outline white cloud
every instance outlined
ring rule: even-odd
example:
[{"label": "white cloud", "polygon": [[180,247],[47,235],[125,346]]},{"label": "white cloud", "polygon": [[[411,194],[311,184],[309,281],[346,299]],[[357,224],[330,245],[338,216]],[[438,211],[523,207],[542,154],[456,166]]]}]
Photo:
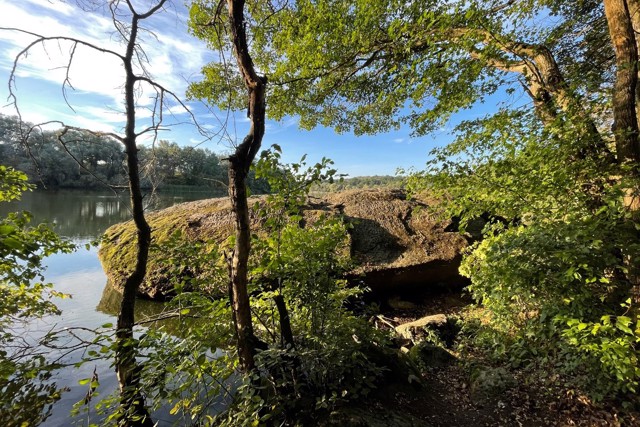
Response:
[{"label": "white cloud", "polygon": [[53,11],[67,15],[72,15],[74,7],[62,1],[25,0],[22,0],[23,4],[30,4],[35,6]]},{"label": "white cloud", "polygon": [[113,126],[110,124],[105,122],[101,119],[97,119],[85,117],[80,115],[76,115],[65,120],[66,123],[74,122],[76,126],[94,131],[101,132],[105,132],[118,133],[118,128]]},{"label": "white cloud", "polygon": [[[96,46],[124,54],[124,47],[104,6],[92,12],[83,11],[72,2],[68,3],[56,1],[24,0],[19,2],[0,1],[0,27],[19,28],[23,30],[48,36],[59,36],[79,39]],[[143,22],[151,32],[140,32],[140,40],[149,63],[143,64],[154,80],[182,98],[188,84],[186,77],[198,73],[210,54],[203,43],[188,35],[186,25],[186,8],[177,2],[164,13],[158,14]],[[122,110],[122,86],[124,79],[124,71],[120,58],[81,46],[77,46],[68,78],[78,93],[101,96],[109,99],[102,114],[110,124],[117,121],[108,110]],[[18,87],[24,78],[35,78],[60,86],[67,76],[67,68],[73,43],[66,41],[51,41],[32,48],[27,57],[21,57],[16,74]],[[34,36],[14,31],[0,30],[0,43],[7,46],[0,55],[0,72],[7,78],[16,55],[30,43],[35,40]],[[137,99],[140,106],[152,107],[154,92],[146,84]],[[99,117],[98,113],[78,102],[72,106],[88,116]],[[23,110],[30,109],[38,100],[20,100]],[[150,117],[150,110],[141,110],[141,118]],[[171,112],[174,116],[181,113],[180,108],[174,107]]]}]

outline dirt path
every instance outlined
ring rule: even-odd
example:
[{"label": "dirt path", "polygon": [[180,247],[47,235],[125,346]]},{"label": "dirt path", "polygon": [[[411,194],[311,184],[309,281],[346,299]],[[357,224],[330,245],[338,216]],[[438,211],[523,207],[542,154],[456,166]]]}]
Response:
[{"label": "dirt path", "polygon": [[[516,386],[510,388],[498,396],[489,397],[473,394],[470,389],[469,375],[461,363],[453,363],[447,366],[429,369],[423,374],[421,387],[395,384],[378,391],[369,403],[376,408],[386,407],[410,416],[414,421],[406,425],[438,427],[503,427],[589,426],[640,426],[640,414],[623,411],[611,405],[596,407],[583,397],[559,390],[556,394],[542,391],[534,385],[526,385],[522,378],[514,378]],[[383,313],[387,317],[401,323],[421,317],[440,313],[451,315],[459,313],[469,302],[468,298],[454,293],[425,296],[424,300],[413,303],[396,299],[390,302],[391,307]]]}]

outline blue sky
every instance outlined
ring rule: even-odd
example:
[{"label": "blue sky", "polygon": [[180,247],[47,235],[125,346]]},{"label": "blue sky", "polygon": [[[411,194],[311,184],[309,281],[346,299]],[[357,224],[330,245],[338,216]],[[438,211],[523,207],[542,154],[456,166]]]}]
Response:
[{"label": "blue sky", "polygon": [[[48,42],[45,47],[37,46],[25,57],[21,57],[16,75],[15,89],[21,114],[25,120],[38,123],[49,120],[61,120],[69,124],[102,131],[120,132],[122,126],[122,92],[123,70],[115,57],[78,47],[69,75],[73,90],[69,88],[66,93],[71,109],[66,103],[62,90],[71,44],[63,42]],[[330,129],[318,128],[311,131],[299,130],[295,116],[279,122],[268,121],[263,147],[278,144],[282,147],[284,162],[295,162],[304,154],[308,154],[309,161],[316,161],[324,156],[333,159],[339,172],[353,176],[394,174],[397,168],[423,168],[431,149],[451,140],[445,129],[425,137],[411,138],[409,129],[371,136],[339,135]],[[203,43],[189,35],[186,30],[188,12],[182,0],[176,0],[163,12],[144,23],[155,35],[145,34],[142,42],[149,57],[148,69],[153,78],[182,98],[189,82],[199,79],[200,67],[215,58]],[[83,39],[96,45],[119,52],[124,52],[123,45],[117,42],[110,17],[105,15],[103,9],[87,12],[80,10],[74,0],[0,0],[0,27],[13,27],[49,36],[66,36]],[[230,152],[229,139],[204,141],[192,125],[179,123],[188,122],[189,115],[175,104],[171,109],[173,116],[167,116],[167,123],[176,123],[158,137],[185,145],[197,145],[219,153]],[[13,31],[0,30],[0,97],[7,100],[9,74],[16,55],[35,38]],[[218,131],[221,126],[221,114],[197,102],[187,102],[188,108],[208,131]],[[226,128],[231,139],[242,140],[248,125],[243,113],[238,113]],[[143,119],[150,117],[153,100],[148,90],[140,94],[138,116]],[[5,114],[16,114],[13,105],[5,105],[0,111]],[[148,0],[133,1],[141,10],[153,3]]]}]

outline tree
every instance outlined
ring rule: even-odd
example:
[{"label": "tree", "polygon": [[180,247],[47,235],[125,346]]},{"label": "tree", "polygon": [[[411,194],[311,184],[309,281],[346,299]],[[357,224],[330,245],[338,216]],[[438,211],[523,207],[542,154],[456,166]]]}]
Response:
[{"label": "tree", "polygon": [[[244,87],[248,93],[247,97],[248,107],[247,115],[250,121],[250,130],[241,143],[237,145],[228,160],[229,193],[235,222],[235,246],[229,258],[229,291],[237,337],[240,365],[245,372],[255,369],[254,357],[258,341],[254,334],[249,297],[247,290],[248,276],[248,262],[250,250],[250,221],[247,197],[247,178],[253,161],[259,151],[265,130],[265,103],[267,79],[256,72],[248,46],[245,17],[245,0],[228,0],[226,4],[228,13],[228,21],[222,18],[222,2],[194,2],[191,11],[191,27],[197,36],[206,39],[213,45],[221,49],[225,47],[223,40],[228,37]],[[210,99],[208,85],[216,83],[208,79],[192,88],[192,95]]]},{"label": "tree", "polygon": [[[493,331],[512,353],[506,355],[519,363],[523,353],[556,355],[554,362],[572,372],[588,372],[595,380],[593,385],[581,384],[597,396],[634,392],[640,380],[636,350],[638,317],[634,266],[640,256],[633,199],[637,197],[637,72],[638,42],[632,30],[638,28],[637,1],[616,0],[575,2],[470,1],[439,2],[304,0],[294,2],[248,2],[252,19],[246,23],[253,38],[256,65],[269,77],[270,116],[278,120],[288,114],[300,115],[303,128],[323,125],[358,134],[374,133],[408,125],[416,135],[423,135],[441,126],[457,113],[496,96],[524,95],[529,102],[507,102],[486,117],[461,122],[456,128],[457,138],[452,145],[435,151],[426,171],[411,179],[412,190],[428,189],[440,195],[446,214],[462,217],[462,226],[481,215],[504,219],[487,224],[485,238],[466,259],[462,271],[472,279],[471,292],[491,312]],[[197,89],[223,104],[242,106],[243,90],[223,96],[243,76],[215,63],[204,69],[210,78]]]},{"label": "tree", "polygon": [[[71,67],[77,46],[82,46],[111,56],[120,62],[125,71],[124,86],[124,114],[125,122],[123,134],[95,132],[64,125],[62,129],[57,135],[58,141],[66,147],[67,138],[78,132],[84,131],[97,136],[108,136],[120,142],[125,148],[128,183],[132,215],[137,231],[136,262],[133,270],[126,280],[123,291],[123,297],[118,316],[116,330],[117,344],[115,354],[115,366],[120,388],[120,409],[117,416],[119,424],[125,426],[149,426],[153,424],[146,408],[139,386],[139,376],[140,368],[136,362],[136,341],[133,336],[135,297],[145,275],[149,250],[151,242],[151,230],[145,218],[142,192],[140,178],[137,141],[142,135],[151,134],[156,138],[158,130],[162,127],[162,112],[167,98],[171,98],[189,111],[175,94],[152,79],[147,73],[145,64],[146,56],[138,39],[143,22],[163,10],[167,1],[159,0],[144,12],[138,12],[130,0],[110,2],[106,7],[112,18],[117,36],[124,46],[124,54],[82,40],[61,36],[48,37],[14,28],[1,28],[6,31],[17,31],[31,36],[35,39],[18,54],[14,61],[14,67],[10,77],[10,97],[17,109],[17,101],[13,88],[16,69],[21,58],[27,54],[34,46],[52,42],[69,44],[71,53],[67,66],[67,70]],[[155,104],[151,124],[141,130],[136,130],[136,95],[143,85],[155,92]],[[36,127],[29,127],[21,132],[22,140],[26,142]],[[65,91],[70,83],[67,78],[62,84]],[[122,20],[125,16],[128,20],[125,24]]]},{"label": "tree", "polygon": [[[610,36],[614,46],[616,57],[616,77],[613,95],[613,114],[614,118],[613,129],[615,135],[619,162],[630,161],[636,163],[640,160],[640,146],[638,142],[638,126],[636,108],[636,88],[638,81],[638,53],[632,21],[628,5],[626,0],[605,0],[604,5]],[[630,0],[630,3],[635,3],[635,0]]]}]

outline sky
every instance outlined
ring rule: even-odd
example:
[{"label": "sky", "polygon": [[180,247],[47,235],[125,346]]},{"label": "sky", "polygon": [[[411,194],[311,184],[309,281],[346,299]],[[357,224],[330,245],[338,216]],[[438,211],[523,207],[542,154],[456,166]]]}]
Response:
[{"label": "sky", "polygon": [[[52,41],[33,46],[28,53],[18,58],[13,89],[22,119],[35,123],[56,120],[93,130],[120,133],[123,125],[123,103],[122,86],[124,72],[118,58],[81,46],[76,47],[74,58],[68,68],[72,44],[65,41]],[[325,157],[333,160],[338,172],[350,176],[379,175],[395,175],[397,168],[423,170],[430,150],[451,140],[447,127],[425,137],[411,137],[409,128],[371,136],[356,136],[352,134],[336,134],[333,130],[319,127],[311,131],[299,130],[297,117],[288,117],[279,122],[268,121],[262,148],[277,144],[283,149],[283,162],[295,162],[307,153],[309,163]],[[2,114],[16,115],[16,110],[9,95],[9,76],[19,53],[35,40],[34,36],[13,29],[28,31],[50,37],[61,36],[77,38],[99,47],[123,53],[125,48],[117,39],[111,18],[101,6],[88,11],[80,9],[74,0],[0,0],[0,52],[0,97],[4,102],[0,108]],[[150,31],[143,33],[141,41],[148,57],[147,70],[154,79],[182,99],[190,82],[199,80],[201,67],[216,57],[202,42],[187,33],[188,12],[183,0],[175,0],[163,11],[144,22]],[[165,114],[166,129],[158,137],[183,145],[194,145],[220,153],[231,152],[231,140],[241,141],[248,128],[248,120],[243,112],[235,114],[227,124],[228,139],[205,139],[190,122],[191,113],[205,130],[214,134],[221,130],[225,115],[197,101],[185,101],[189,113],[176,102],[170,101],[170,111]],[[147,89],[139,93],[137,116],[143,120],[151,118],[154,103],[153,92]],[[133,3],[141,10],[153,3],[148,0],[138,0]],[[90,3],[105,4],[105,0],[83,0],[88,7]],[[150,145],[151,138],[141,142]]]}]

